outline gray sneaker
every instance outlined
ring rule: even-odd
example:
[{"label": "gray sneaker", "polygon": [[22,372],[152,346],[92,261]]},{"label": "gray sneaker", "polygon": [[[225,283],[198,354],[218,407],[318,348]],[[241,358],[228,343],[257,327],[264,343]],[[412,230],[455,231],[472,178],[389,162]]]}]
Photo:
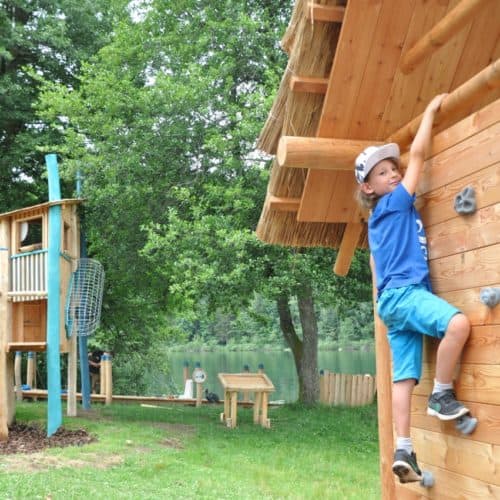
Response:
[{"label": "gray sneaker", "polygon": [[436,416],[441,420],[453,420],[465,414],[469,413],[469,409],[457,400],[454,392],[451,388],[446,390],[436,393],[430,395],[428,403],[427,414],[432,416]]},{"label": "gray sneaker", "polygon": [[418,466],[415,453],[413,452],[410,454],[402,449],[396,449],[394,456],[394,461],[392,466],[392,470],[398,477],[401,483],[415,482],[422,480],[422,473]]}]

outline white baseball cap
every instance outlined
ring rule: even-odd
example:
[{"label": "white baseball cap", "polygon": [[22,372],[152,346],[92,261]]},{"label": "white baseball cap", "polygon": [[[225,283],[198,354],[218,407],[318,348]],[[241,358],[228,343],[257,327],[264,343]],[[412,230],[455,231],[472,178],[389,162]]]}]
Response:
[{"label": "white baseball cap", "polygon": [[355,161],[355,173],[356,179],[359,184],[363,183],[370,172],[379,162],[385,159],[390,159],[394,160],[399,164],[400,151],[397,143],[389,143],[379,146],[369,146],[359,154]]}]

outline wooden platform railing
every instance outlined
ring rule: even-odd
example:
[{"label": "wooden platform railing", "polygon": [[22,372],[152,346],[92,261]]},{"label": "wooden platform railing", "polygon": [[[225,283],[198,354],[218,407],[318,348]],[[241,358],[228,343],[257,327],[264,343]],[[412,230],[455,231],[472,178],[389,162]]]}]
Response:
[{"label": "wooden platform railing", "polygon": [[8,294],[13,301],[27,301],[38,300],[47,296],[47,278],[46,274],[47,266],[47,250],[37,250],[37,251],[22,253],[11,256],[11,289]]},{"label": "wooden platform railing", "polygon": [[357,374],[353,375],[347,374],[332,373],[326,370],[320,371],[320,402],[326,404],[336,406],[340,405],[351,406],[360,406],[370,404],[373,402],[376,390],[376,381],[374,376]]}]

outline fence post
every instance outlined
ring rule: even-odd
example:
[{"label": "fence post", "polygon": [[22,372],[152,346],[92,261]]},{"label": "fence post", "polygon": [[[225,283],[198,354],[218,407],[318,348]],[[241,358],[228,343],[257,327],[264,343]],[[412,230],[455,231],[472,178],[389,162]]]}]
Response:
[{"label": "fence post", "polygon": [[352,394],[353,376],[349,374],[345,374],[345,381],[346,379],[345,388],[346,386],[345,393],[345,405],[350,406],[352,405]]},{"label": "fence post", "polygon": [[337,395],[339,379],[339,374],[337,373],[330,373],[329,378],[330,380],[328,384],[328,404],[334,405],[338,404],[338,397]]},{"label": "fence post", "polygon": [[352,406],[360,406],[372,403],[375,391],[375,377],[368,374],[363,375],[359,374],[345,374],[329,372],[328,370],[320,369],[320,402],[335,406],[341,405]]},{"label": "fence post", "polygon": [[202,404],[203,387],[203,383],[206,379],[206,373],[201,369],[201,365],[200,361],[195,363],[195,368],[193,372],[193,379],[196,384],[196,407],[200,407]]},{"label": "fence post", "polygon": [[15,384],[16,400],[21,402],[23,398],[22,387],[22,351],[15,351],[14,371],[15,379]]},{"label": "fence post", "polygon": [[101,395],[105,395],[106,393],[106,376],[107,374],[104,361],[104,352],[101,356],[99,372],[99,394]]},{"label": "fence post", "polygon": [[325,403],[325,389],[326,379],[325,370],[321,369],[320,368],[319,375],[319,399],[320,403]]},{"label": "fence post", "polygon": [[103,371],[105,375],[104,382],[101,377],[101,393],[104,387],[105,401],[106,406],[112,404],[112,356],[108,353],[103,353],[101,360],[101,371],[103,367],[104,369]]},{"label": "fence post", "polygon": [[351,395],[351,406],[358,406],[359,392],[360,388],[359,381],[359,375],[351,375],[352,380]]},{"label": "fence post", "polygon": [[27,378],[26,382],[28,386],[35,390],[36,386],[36,372],[35,368],[36,364],[36,353],[32,351],[28,352],[27,367]]}]

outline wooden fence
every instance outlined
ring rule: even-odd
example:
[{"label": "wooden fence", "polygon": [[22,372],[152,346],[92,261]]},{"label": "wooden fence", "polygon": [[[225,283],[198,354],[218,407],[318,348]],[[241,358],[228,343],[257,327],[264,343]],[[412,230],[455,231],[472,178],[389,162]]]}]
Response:
[{"label": "wooden fence", "polygon": [[357,374],[356,375],[333,373],[323,369],[320,375],[320,402],[326,404],[331,405],[362,406],[373,402],[376,390],[376,380],[374,376]]}]

